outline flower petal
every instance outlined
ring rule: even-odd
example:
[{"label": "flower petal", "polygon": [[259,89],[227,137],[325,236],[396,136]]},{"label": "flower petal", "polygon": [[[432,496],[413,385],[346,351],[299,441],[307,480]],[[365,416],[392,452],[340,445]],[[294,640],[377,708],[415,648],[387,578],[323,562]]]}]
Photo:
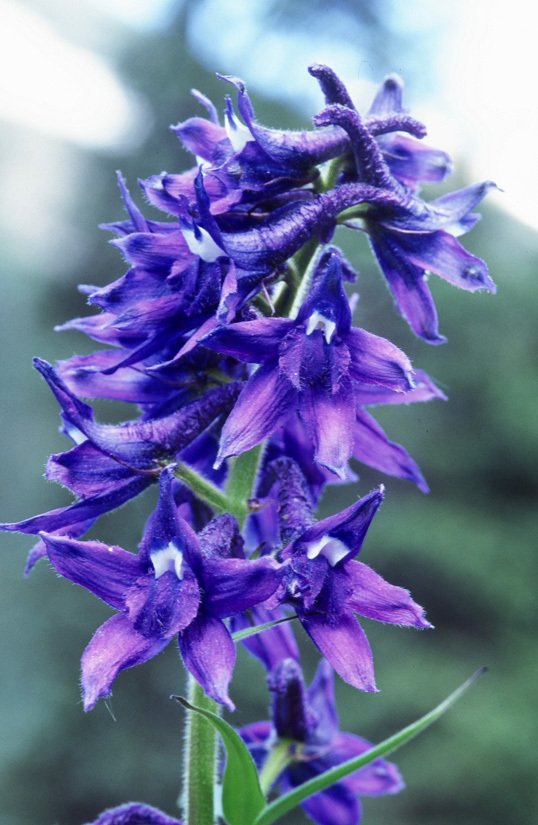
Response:
[{"label": "flower petal", "polygon": [[[284,659],[289,658],[299,661],[299,652],[290,621],[273,627],[243,640],[243,644],[249,651],[253,655],[263,663],[268,672]],[[232,618],[231,625],[234,632],[251,626],[263,624],[267,622],[285,619],[285,612],[279,608],[272,610],[265,609],[262,605],[257,605],[251,612],[252,623],[247,617],[244,613]]]},{"label": "flower petal", "polygon": [[180,581],[173,571],[167,571],[157,579],[152,573],[137,580],[126,595],[125,603],[128,609],[129,619],[136,631],[149,638],[164,638],[169,639],[179,631],[184,629],[197,615],[200,602],[200,591],[196,580],[188,568]]},{"label": "flower petal", "polygon": [[125,605],[125,593],[143,573],[139,557],[117,546],[109,546],[97,541],[82,541],[51,535],[43,532],[39,533],[46,546],[48,556],[53,566],[61,575],[86,588],[116,609],[123,609]]},{"label": "flower petal", "polygon": [[356,561],[351,561],[345,565],[345,572],[352,582],[351,591],[346,602],[351,609],[366,617],[380,621],[423,628],[431,627],[430,623],[425,620],[423,608],[414,602],[407,590],[390,584],[374,571],[363,563]]},{"label": "flower petal", "polygon": [[380,385],[398,391],[407,391],[413,387],[412,376],[412,365],[405,353],[386,339],[359,328],[352,328],[345,339],[351,355],[350,375],[354,380],[367,384]]},{"label": "flower petal", "polygon": [[349,615],[342,614],[336,621],[322,614],[306,613],[301,610],[298,614],[303,626],[320,651],[344,680],[358,689],[373,692],[377,691],[375,685],[372,654],[366,635],[355,618]]},{"label": "flower petal", "polygon": [[275,363],[267,363],[259,367],[243,389],[233,409],[223,427],[217,461],[217,467],[226,458],[247,451],[258,444],[274,432],[286,419],[295,407],[298,393],[286,377],[280,375]]},{"label": "flower petal", "polygon": [[204,560],[204,604],[211,615],[223,618],[239,613],[265,601],[275,592],[282,579],[282,566],[269,556],[253,560],[232,558],[228,559],[213,558]]},{"label": "flower petal", "polygon": [[402,446],[390,441],[378,423],[365,410],[357,409],[356,416],[355,437],[353,447],[353,456],[365,464],[390,475],[411,480],[425,493],[429,492],[429,488],[416,463]]},{"label": "flower petal", "polygon": [[[375,796],[388,793],[396,793],[405,787],[396,765],[379,757],[368,765],[349,775],[343,780],[349,789],[355,793],[361,795]],[[332,764],[338,764],[360,755],[372,748],[372,744],[360,737],[349,733],[339,732],[332,738],[331,745],[330,760]]]},{"label": "flower petal", "polygon": [[342,379],[338,390],[330,395],[322,388],[315,386],[301,393],[299,413],[306,426],[315,446],[314,460],[342,478],[346,478],[346,467],[353,448],[355,421],[355,408],[351,381],[347,376]]},{"label": "flower petal", "polygon": [[426,270],[433,272],[458,287],[470,291],[474,291],[484,289],[491,292],[496,292],[496,287],[489,276],[486,264],[480,259],[466,251],[453,235],[443,231],[438,231],[427,235],[412,234],[402,236],[400,243],[405,252],[412,263]]},{"label": "flower petal", "polygon": [[200,612],[191,624],[177,636],[181,654],[187,668],[209,696],[218,702],[225,705],[231,710],[236,709],[228,694],[228,688],[232,675],[235,658],[235,646],[229,632],[223,622],[219,619]]},{"label": "flower petal", "polygon": [[135,631],[126,615],[119,613],[109,619],[99,628],[82,655],[82,686],[85,710],[91,709],[99,698],[109,695],[115,678],[121,670],[144,662],[161,652],[168,643],[169,638],[148,638]]},{"label": "flower petal", "polygon": [[108,809],[99,815],[98,818],[87,825],[183,825],[180,821],[165,814],[156,808],[140,803],[127,803],[117,807]]},{"label": "flower petal", "polygon": [[432,344],[438,344],[446,342],[446,337],[439,335],[437,314],[431,293],[424,279],[424,271],[409,260],[391,234],[378,232],[371,240],[372,247],[393,294],[398,311],[407,321],[416,334]]}]

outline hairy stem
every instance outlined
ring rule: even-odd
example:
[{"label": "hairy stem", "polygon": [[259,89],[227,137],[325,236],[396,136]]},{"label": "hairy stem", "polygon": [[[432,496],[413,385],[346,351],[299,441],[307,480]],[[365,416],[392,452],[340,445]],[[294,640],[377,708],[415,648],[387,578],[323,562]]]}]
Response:
[{"label": "hairy stem", "polygon": [[[184,789],[182,797],[183,812],[185,825],[213,825],[216,821],[214,792],[216,782],[217,736],[215,729],[200,713],[188,712],[184,758]],[[220,707],[214,700],[207,697],[200,686],[189,673],[189,702],[193,705],[220,715]]]}]

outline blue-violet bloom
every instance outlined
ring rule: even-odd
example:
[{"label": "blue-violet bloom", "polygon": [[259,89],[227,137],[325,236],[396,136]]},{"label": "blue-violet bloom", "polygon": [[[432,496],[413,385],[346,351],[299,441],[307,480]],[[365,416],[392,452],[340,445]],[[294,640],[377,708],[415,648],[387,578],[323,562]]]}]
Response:
[{"label": "blue-violet bloom", "polygon": [[[332,667],[323,659],[310,686],[306,691],[299,664],[293,659],[285,659],[269,673],[268,682],[272,695],[272,721],[254,723],[241,729],[240,733],[263,775],[263,768],[275,748],[285,749],[281,770],[274,782],[285,792],[352,758],[367,752],[373,745],[355,734],[340,732],[335,703]],[[379,758],[324,790],[313,795],[301,803],[304,810],[319,825],[358,825],[361,819],[360,795],[374,796],[401,791],[404,786],[396,765]]]},{"label": "blue-violet bloom", "polygon": [[98,541],[82,541],[41,533],[49,559],[57,572],[91,591],[119,612],[105,622],[97,631],[82,656],[82,686],[85,710],[91,709],[99,698],[110,694],[115,677],[121,670],[144,662],[157,655],[176,635],[185,665],[210,697],[234,709],[228,693],[235,657],[235,646],[223,619],[247,609],[271,596],[280,583],[280,564],[268,557],[252,560],[244,559],[237,521],[229,514],[216,518],[197,536],[188,524],[178,516],[172,492],[172,467],[167,467],[161,472],[159,501],[156,511],[150,518],[137,556],[117,546],[110,547]]}]

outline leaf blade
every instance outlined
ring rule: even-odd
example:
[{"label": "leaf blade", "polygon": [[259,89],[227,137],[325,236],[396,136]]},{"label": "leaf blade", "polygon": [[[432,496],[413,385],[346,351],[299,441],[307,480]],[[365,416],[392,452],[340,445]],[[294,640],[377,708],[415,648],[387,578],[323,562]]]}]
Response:
[{"label": "leaf blade", "polygon": [[254,821],[254,825],[270,825],[286,813],[296,807],[305,799],[337,782],[346,776],[370,763],[375,759],[389,754],[396,750],[434,722],[452,706],[470,686],[488,668],[484,667],[479,670],[437,706],[422,717],[386,739],[363,754],[338,765],[294,788],[265,807]]},{"label": "leaf blade", "polygon": [[227,754],[226,767],[224,773],[222,785],[222,804],[224,816],[229,825],[251,825],[265,806],[265,798],[260,788],[257,770],[251,755],[243,741],[234,729],[228,723],[211,711],[193,705],[181,696],[173,696],[187,710],[199,713],[209,721],[219,733],[224,743]]}]

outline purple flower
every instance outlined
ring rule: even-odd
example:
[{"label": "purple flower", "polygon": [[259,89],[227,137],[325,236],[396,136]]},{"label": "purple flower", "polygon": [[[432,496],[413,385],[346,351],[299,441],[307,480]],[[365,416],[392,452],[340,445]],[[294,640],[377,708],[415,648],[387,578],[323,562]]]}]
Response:
[{"label": "purple flower", "polygon": [[119,612],[98,629],[82,656],[82,686],[85,710],[92,708],[98,699],[109,694],[116,676],[121,670],[146,661],[156,655],[176,636],[185,665],[211,697],[233,709],[228,690],[235,659],[235,647],[223,619],[266,600],[280,584],[280,565],[272,559],[245,560],[242,551],[242,542],[236,521],[232,516],[224,515],[211,521],[198,537],[185,521],[178,516],[172,490],[172,467],[161,472],[159,503],[147,526],[138,555],[94,541],[85,542],[41,533],[49,559],[57,572],[91,591]]},{"label": "purple flower", "polygon": [[358,328],[352,328],[349,303],[343,288],[340,261],[334,253],[317,287],[301,308],[296,319],[270,318],[219,327],[203,339],[203,344],[238,359],[261,364],[248,381],[223,428],[218,462],[251,448],[272,434],[297,411],[314,446],[314,460],[343,478],[354,445],[356,424],[355,386],[372,385],[401,393],[412,388],[411,365],[404,353],[388,341]]},{"label": "purple flower", "polygon": [[283,550],[281,559],[289,561],[286,592],[277,591],[276,600],[294,607],[304,628],[321,652],[345,681],[362,690],[376,691],[372,654],[365,634],[354,614],[380,621],[423,628],[432,626],[425,620],[423,609],[413,601],[408,591],[390,584],[369,567],[355,559],[360,550],[371,522],[383,498],[383,488],[364,497],[342,512],[324,519],[308,527]]},{"label": "purple flower", "polygon": [[[452,162],[447,153],[425,145],[416,137],[403,134],[399,131],[385,132],[374,131],[374,125],[382,119],[386,121],[393,117],[401,117],[406,114],[402,104],[403,81],[397,74],[388,75],[378,90],[365,119],[365,123],[371,134],[375,134],[384,159],[395,178],[415,193],[419,182],[442,182],[452,171]],[[332,100],[327,103],[337,103],[344,101]]]},{"label": "purple flower", "polygon": [[127,803],[120,806],[108,809],[101,813],[98,818],[87,825],[183,825],[180,821],[165,814],[156,808],[140,803]]},{"label": "purple flower", "polygon": [[[285,659],[269,673],[268,682],[272,695],[272,721],[254,723],[243,728],[239,732],[261,770],[275,748],[285,746],[286,750],[284,766],[273,782],[285,792],[352,758],[367,752],[373,745],[355,734],[340,732],[335,703],[332,667],[323,659],[310,686],[306,691],[299,664],[293,659]],[[361,806],[358,796],[376,796],[400,791],[404,786],[396,765],[379,758],[301,803],[307,814],[320,825],[357,825],[361,818]]]},{"label": "purple flower", "polygon": [[76,503],[16,523],[0,525],[0,529],[35,534],[41,531],[61,532],[72,526],[71,535],[77,536],[86,531],[97,517],[120,506],[143,491],[157,480],[164,463],[178,455],[206,430],[219,415],[228,411],[238,395],[239,385],[231,383],[208,390],[203,396],[168,414],[115,425],[102,425],[95,420],[92,408],[74,395],[60,378],[52,366],[40,359],[35,359],[35,366],[47,381],[61,407],[64,431],[76,444],[70,451],[51,456],[47,465],[46,478],[63,483],[80,498]]},{"label": "purple flower", "polygon": [[[438,334],[437,317],[430,291],[425,282],[425,273],[430,270],[453,284],[468,291],[485,290],[494,292],[496,288],[483,261],[467,252],[454,237],[469,230],[479,217],[470,212],[495,185],[490,181],[448,194],[428,204],[417,198],[393,176],[383,157],[381,149],[356,111],[340,104],[332,104],[313,120],[318,125],[338,125],[348,133],[353,151],[355,170],[346,174],[346,181],[353,180],[379,188],[385,192],[385,197],[371,202],[360,216],[359,226],[368,232],[376,257],[392,291],[399,311],[416,333],[431,343],[442,343],[445,339]],[[352,219],[347,225],[354,226]]]}]

